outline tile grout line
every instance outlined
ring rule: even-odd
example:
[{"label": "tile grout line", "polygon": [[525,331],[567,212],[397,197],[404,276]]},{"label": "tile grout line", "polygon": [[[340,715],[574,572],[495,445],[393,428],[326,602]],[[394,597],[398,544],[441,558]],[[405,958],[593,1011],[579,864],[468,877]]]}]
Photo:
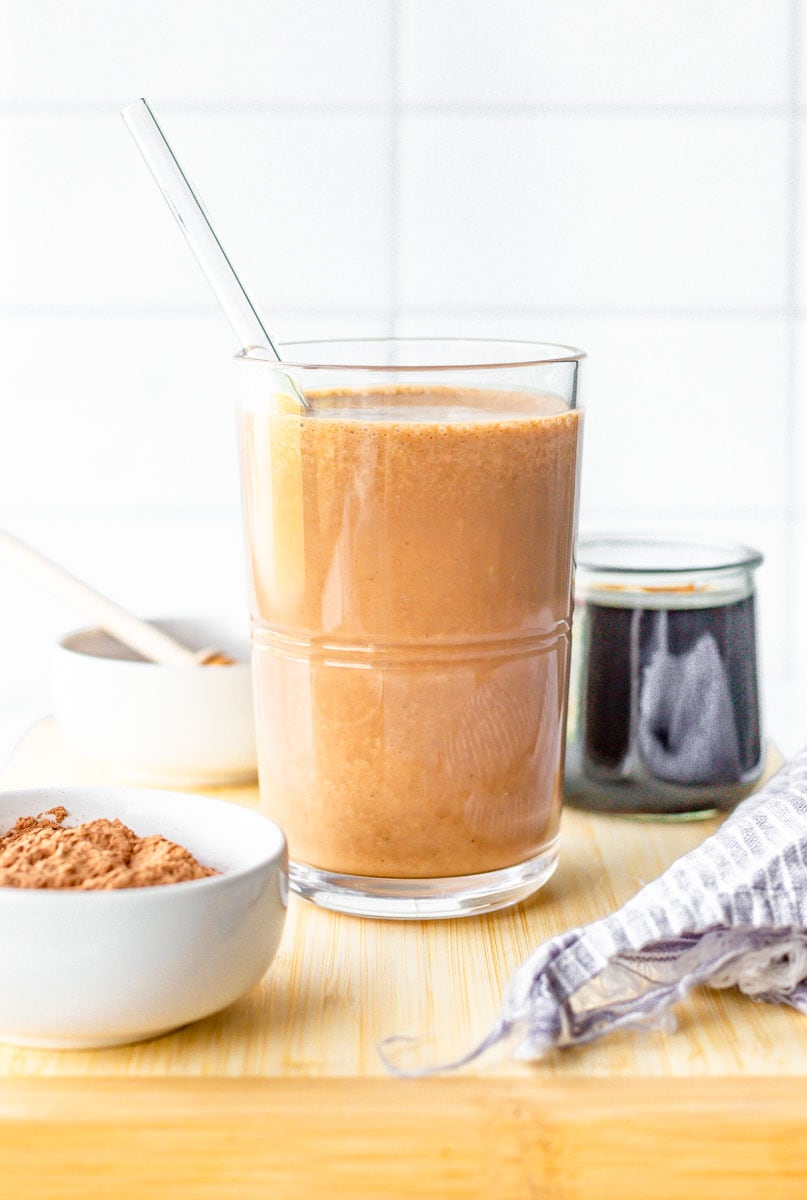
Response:
[{"label": "tile grout line", "polygon": [[785,449],[785,559],[784,572],[785,594],[785,635],[783,641],[782,677],[786,685],[792,686],[795,681],[792,648],[795,644],[795,634],[798,615],[795,610],[796,549],[797,477],[797,348],[799,310],[798,299],[798,258],[800,242],[800,185],[801,165],[800,142],[800,0],[790,0],[790,44],[789,67],[790,114],[788,134],[787,187],[787,231],[788,261],[786,282],[787,323],[786,346]]},{"label": "tile grout line", "polygon": [[[710,320],[787,320],[807,317],[807,308],[785,302],[781,305],[739,306],[712,305],[698,306],[603,305],[501,304],[428,304],[412,303],[402,306],[396,289],[395,306],[398,319],[404,315],[460,317],[482,313],[488,318],[551,317],[577,317],[585,319]],[[0,316],[39,319],[52,318],[99,319],[220,320],[216,308],[199,304],[150,304],[30,303],[0,303]],[[331,317],[335,315],[366,319],[377,314],[378,309],[375,305],[301,304],[284,306],[282,312],[285,317]],[[392,288],[388,288],[387,308],[391,307]]]},{"label": "tile grout line", "polygon": [[400,16],[398,0],[389,0],[389,64],[390,74],[388,104],[388,177],[387,213],[388,227],[388,293],[387,334],[391,337],[397,334],[399,320],[400,224],[400,184],[401,178],[400,155],[401,121],[400,70]]},{"label": "tile grout line", "polygon": [[[400,95],[398,76],[397,108],[401,116],[457,116],[501,118],[556,116],[607,118],[615,116],[692,118],[787,118],[805,115],[799,104],[697,104],[689,105],[672,102],[651,104],[539,103],[483,104],[459,101],[429,102],[404,101]],[[202,116],[207,120],[222,116],[264,116],[268,114],[296,116],[385,116],[389,109],[389,100],[360,102],[319,101],[305,102],[272,101],[201,103],[190,101],[169,101],[160,104],[160,110],[176,116]],[[113,101],[24,101],[0,100],[0,117],[72,117],[88,115],[106,116],[117,109]],[[397,70],[399,43],[398,0],[389,0],[391,20],[391,63]]]}]

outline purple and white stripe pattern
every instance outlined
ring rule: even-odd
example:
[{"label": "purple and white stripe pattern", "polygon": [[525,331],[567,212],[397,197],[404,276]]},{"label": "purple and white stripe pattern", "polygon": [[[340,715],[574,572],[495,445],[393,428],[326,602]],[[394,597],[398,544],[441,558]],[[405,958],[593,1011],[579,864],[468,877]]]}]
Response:
[{"label": "purple and white stripe pattern", "polygon": [[497,1027],[499,1037],[512,1033],[519,1038],[518,1057],[537,1058],[551,1048],[591,1041],[618,1027],[662,1024],[670,1006],[697,985],[734,986],[759,999],[786,1002],[807,1013],[807,753],[805,749],[757,793],[742,803],[714,835],[678,861],[611,916],[554,938],[537,949],[514,974]]},{"label": "purple and white stripe pattern", "polygon": [[[785,1002],[807,1014],[807,748],[756,793],[741,804],[712,837],[678,860],[613,915],[557,936],[537,948],[512,977],[499,1018],[483,1042],[458,1061],[435,1068],[444,1071],[464,1065],[504,1038],[515,1038],[517,1058],[538,1059],[553,1049],[588,1042],[623,1027],[675,1027],[668,1009],[696,986],[735,987],[760,1000]],[[432,1073],[399,1071],[381,1050],[388,1067],[399,1074]]]}]

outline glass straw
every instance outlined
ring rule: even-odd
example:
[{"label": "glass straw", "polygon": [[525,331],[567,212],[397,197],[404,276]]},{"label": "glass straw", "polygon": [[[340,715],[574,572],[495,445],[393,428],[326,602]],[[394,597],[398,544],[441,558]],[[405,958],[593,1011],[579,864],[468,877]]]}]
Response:
[{"label": "glass straw", "polygon": [[[243,350],[264,352],[267,357],[280,361],[281,356],[225,251],[201,203],[190,184],[146,99],[141,98],[121,111],[121,115],[232,327]],[[307,403],[298,391],[301,404]]]}]

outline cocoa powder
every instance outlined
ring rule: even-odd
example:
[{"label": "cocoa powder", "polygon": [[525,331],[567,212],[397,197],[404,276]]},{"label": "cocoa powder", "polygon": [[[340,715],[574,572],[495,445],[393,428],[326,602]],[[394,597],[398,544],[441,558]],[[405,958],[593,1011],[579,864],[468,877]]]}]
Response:
[{"label": "cocoa powder", "polygon": [[71,828],[62,825],[69,813],[60,805],[36,816],[21,817],[0,839],[0,887],[94,890],[141,887],[182,882],[216,875],[216,871],[200,864],[187,849],[159,835],[140,837],[118,819],[96,819]]}]

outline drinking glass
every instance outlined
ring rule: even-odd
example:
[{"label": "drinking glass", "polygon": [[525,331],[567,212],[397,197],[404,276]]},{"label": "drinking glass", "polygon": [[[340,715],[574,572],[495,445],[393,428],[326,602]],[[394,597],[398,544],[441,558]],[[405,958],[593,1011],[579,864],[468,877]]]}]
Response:
[{"label": "drinking glass", "polygon": [[288,344],[281,364],[249,351],[239,355],[239,441],[249,590],[261,808],[284,828],[289,842],[291,887],[324,907],[362,915],[407,918],[446,917],[486,911],[519,901],[541,886],[555,869],[561,802],[581,420],[578,385],[582,352],[562,346],[509,341],[384,339]]}]

